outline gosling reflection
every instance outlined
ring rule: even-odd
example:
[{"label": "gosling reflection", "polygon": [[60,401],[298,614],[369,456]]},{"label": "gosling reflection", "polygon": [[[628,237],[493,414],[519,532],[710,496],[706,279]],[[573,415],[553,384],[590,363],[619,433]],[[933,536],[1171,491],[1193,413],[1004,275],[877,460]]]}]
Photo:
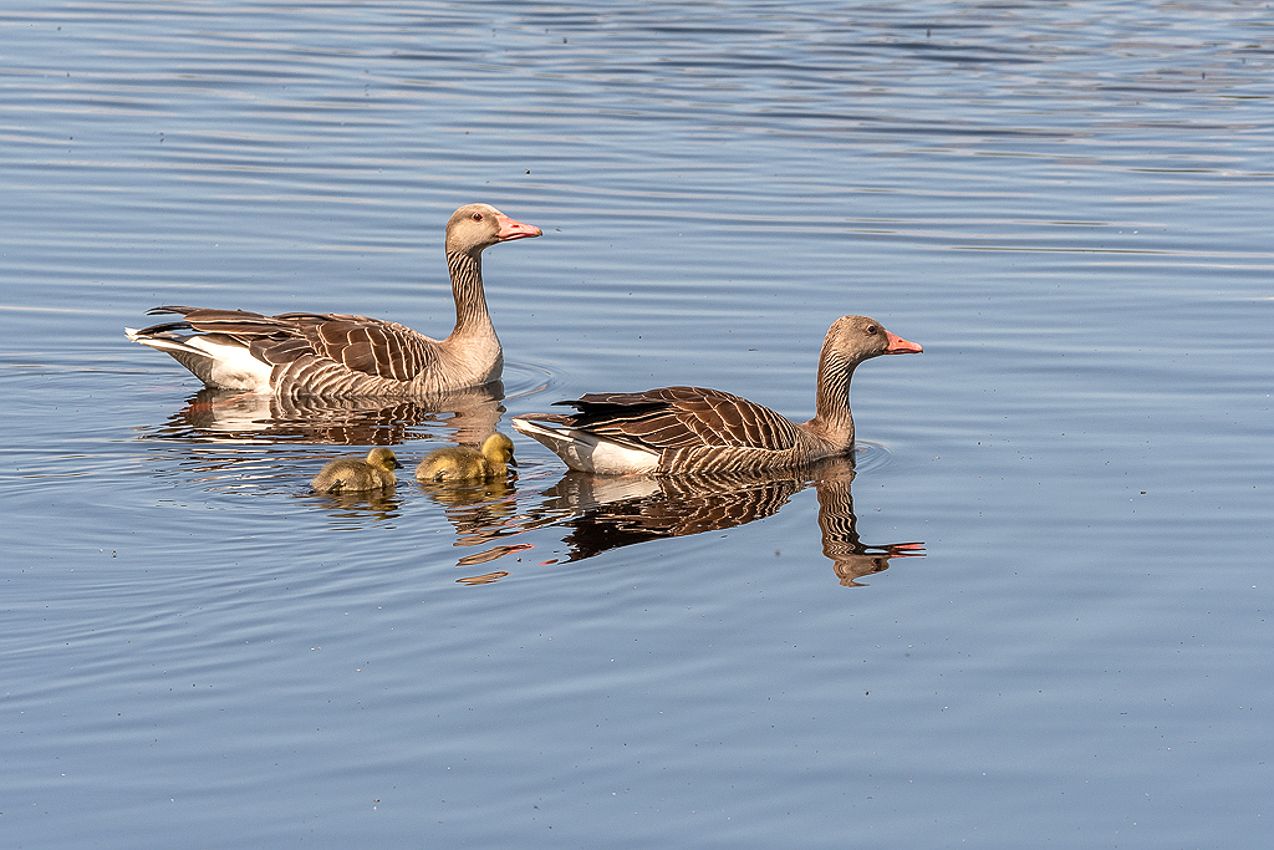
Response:
[{"label": "gosling reflection", "polygon": [[796,493],[813,483],[817,494],[824,555],[832,561],[835,574],[843,586],[859,586],[859,578],[888,569],[891,559],[924,555],[923,543],[911,542],[877,546],[863,543],[858,535],[852,499],[853,461],[847,458],[833,458],[804,469],[772,473],[764,477],[747,475],[659,478],[606,478],[571,471],[546,492],[540,520],[532,525],[556,525],[571,530],[564,540],[570,550],[567,560],[576,562],[615,548],[656,539],[696,534],[739,526],[777,513]]},{"label": "gosling reflection", "polygon": [[331,399],[305,397],[286,397],[219,389],[204,389],[194,395],[184,408],[171,416],[160,431],[160,436],[201,439],[212,442],[242,442],[246,440],[286,440],[293,442],[345,445],[395,445],[405,441],[430,436],[417,430],[418,426],[436,423],[444,425],[458,443],[477,443],[495,430],[503,410],[504,387],[499,383],[470,388],[420,399],[401,400],[365,398]]},{"label": "gosling reflection", "polygon": [[[530,549],[530,544],[497,542],[525,531],[517,510],[516,488],[510,477],[504,475],[490,480],[463,480],[431,479],[418,481],[418,487],[443,509],[443,514],[455,531],[454,547],[477,550],[457,558],[457,566],[466,567],[490,562],[510,554]],[[456,580],[463,584],[489,584],[509,575],[503,570],[476,576],[469,576]]]},{"label": "gosling reflection", "polygon": [[393,489],[371,489],[373,490],[315,494],[311,496],[332,516],[339,519],[356,520],[355,527],[361,527],[361,521],[368,517],[377,521],[393,519],[400,516],[402,502]]}]

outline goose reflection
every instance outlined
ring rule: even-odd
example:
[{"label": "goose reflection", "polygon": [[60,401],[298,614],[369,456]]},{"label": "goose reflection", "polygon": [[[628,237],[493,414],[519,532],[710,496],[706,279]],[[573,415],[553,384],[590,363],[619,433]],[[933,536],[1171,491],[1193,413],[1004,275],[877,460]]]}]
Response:
[{"label": "goose reflection", "polygon": [[894,558],[924,556],[924,544],[916,541],[879,546],[863,543],[858,534],[852,496],[854,465],[851,458],[833,458],[803,469],[759,475],[727,475],[661,478],[609,478],[568,471],[546,494],[537,525],[554,525],[570,530],[564,541],[569,547],[568,561],[584,560],[611,549],[657,539],[682,536],[735,527],[773,515],[797,493],[813,482],[817,494],[823,554],[831,560],[840,585],[859,586],[858,579],[887,569]]},{"label": "goose reflection", "polygon": [[337,399],[280,396],[221,389],[204,389],[195,394],[183,409],[172,415],[160,430],[157,436],[215,442],[239,443],[254,440],[351,445],[387,446],[430,436],[417,430],[418,426],[434,423],[444,424],[458,443],[478,443],[495,429],[503,412],[504,387],[500,382],[480,387],[474,387],[420,399],[349,398]]},{"label": "goose reflection", "polygon": [[[308,481],[331,453],[316,454],[312,446],[395,446],[410,441],[447,438],[462,442],[480,442],[495,429],[503,412],[504,385],[498,383],[417,399],[331,399],[279,396],[220,389],[203,389],[191,397],[185,407],[171,415],[161,427],[139,429],[141,439],[151,441],[149,457],[156,462],[194,476],[211,489],[250,489],[254,492],[299,490],[301,475]],[[334,516],[353,510],[364,513],[398,515],[400,503],[394,498],[378,508],[368,498],[330,500]]]}]

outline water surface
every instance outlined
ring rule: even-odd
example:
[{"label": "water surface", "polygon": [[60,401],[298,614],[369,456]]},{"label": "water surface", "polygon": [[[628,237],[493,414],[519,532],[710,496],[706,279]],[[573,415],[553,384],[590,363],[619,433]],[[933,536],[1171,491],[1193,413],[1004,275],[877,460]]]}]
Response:
[{"label": "water surface", "polygon": [[[1265,5],[1192,3],[616,4],[599,9],[550,4],[7,2],[0,11],[0,187],[8,212],[0,232],[1,611],[0,824],[10,847],[290,846],[723,847],[988,847],[1255,847],[1268,845],[1272,762],[1269,551],[1274,199],[1274,32]],[[579,480],[542,447],[519,439],[520,477],[510,484],[439,493],[406,481],[386,499],[332,501],[306,494],[305,484],[328,457],[387,443],[407,459],[578,393],[692,382],[742,393],[799,419],[811,416],[818,342],[840,313],[867,313],[927,349],[922,357],[870,361],[855,377],[858,467],[710,488]],[[315,412],[206,393],[176,364],[121,337],[155,304],[370,313],[443,335],[451,319],[440,228],[456,205],[480,199],[545,229],[545,236],[487,252],[487,290],[508,361],[502,394],[477,394],[447,411],[375,404]]]}]

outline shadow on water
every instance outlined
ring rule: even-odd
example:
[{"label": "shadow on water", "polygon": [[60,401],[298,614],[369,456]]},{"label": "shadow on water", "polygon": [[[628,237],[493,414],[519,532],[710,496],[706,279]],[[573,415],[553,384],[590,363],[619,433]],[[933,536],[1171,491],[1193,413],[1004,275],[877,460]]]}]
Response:
[{"label": "shadow on water", "polygon": [[[458,545],[476,546],[534,529],[554,527],[569,530],[563,540],[570,550],[563,562],[583,561],[617,548],[650,541],[733,528],[776,514],[792,497],[813,483],[819,504],[818,519],[824,555],[832,561],[835,574],[842,586],[859,586],[858,579],[887,569],[892,559],[924,556],[924,544],[917,541],[878,545],[864,543],[859,537],[851,490],[855,471],[852,459],[837,457],[800,470],[787,470],[766,475],[726,475],[682,478],[604,477],[569,471],[543,494],[543,501],[524,515],[516,515],[511,483],[501,482],[478,491],[430,492],[443,506],[458,535]],[[502,543],[460,560],[459,566],[485,563],[530,546]],[[509,574],[505,570],[458,580],[466,584],[489,583]]]}]

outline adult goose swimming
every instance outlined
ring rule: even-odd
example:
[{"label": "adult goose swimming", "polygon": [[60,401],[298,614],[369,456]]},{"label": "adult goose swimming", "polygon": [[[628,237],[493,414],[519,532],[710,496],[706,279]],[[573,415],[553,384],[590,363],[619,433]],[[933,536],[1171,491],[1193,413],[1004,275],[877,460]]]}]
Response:
[{"label": "adult goose swimming", "polygon": [[833,323],[826,335],[820,356],[815,417],[799,425],[767,407],[723,391],[687,386],[674,386],[629,393],[595,393],[555,404],[575,407],[574,414],[533,413],[513,417],[512,427],[546,445],[574,470],[604,474],[633,474],[675,475],[697,473],[752,472],[791,467],[852,451],[855,436],[849,396],[851,378],[856,367],[867,359],[886,354],[922,353],[921,346],[890,333],[878,322],[866,316],[842,316]]},{"label": "adult goose swimming", "polygon": [[470,204],[457,209],[446,225],[445,248],[455,303],[456,323],[448,337],[437,341],[398,323],[358,315],[293,312],[270,316],[244,311],[167,305],[150,310],[149,314],[178,314],[182,318],[139,329],[125,328],[126,338],[169,354],[209,386],[273,393],[282,396],[357,397],[419,397],[492,382],[500,378],[503,364],[502,349],[487,308],[481,270],[481,251],[498,243],[540,236],[541,228],[516,221],[487,204]]}]

